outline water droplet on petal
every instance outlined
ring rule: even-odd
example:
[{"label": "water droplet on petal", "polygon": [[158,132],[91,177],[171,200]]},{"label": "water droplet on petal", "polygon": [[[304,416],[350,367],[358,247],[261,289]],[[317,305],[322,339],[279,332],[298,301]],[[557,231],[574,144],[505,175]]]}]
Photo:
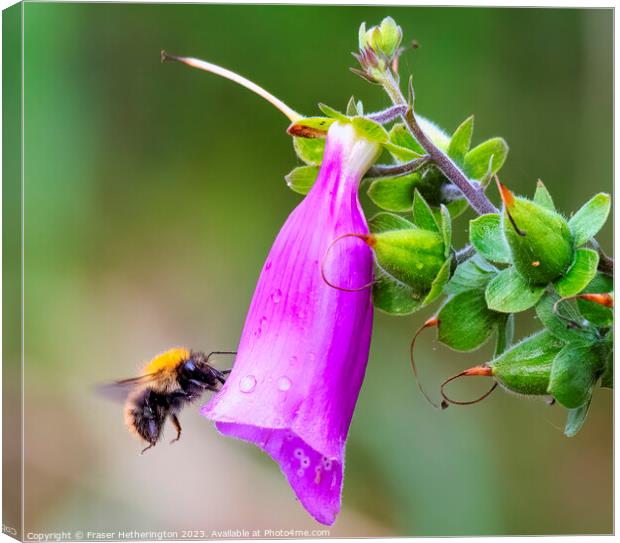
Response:
[{"label": "water droplet on petal", "polygon": [[301,459],[300,463],[303,468],[306,468],[310,466],[310,461],[309,457],[305,456],[305,457]]},{"label": "water droplet on petal", "polygon": [[298,472],[296,472],[299,477],[303,477],[305,472],[306,471],[302,468],[301,468],[296,471]]},{"label": "water droplet on petal", "polygon": [[291,381],[288,377],[284,376],[283,376],[278,379],[277,387],[278,386],[279,391],[286,391],[290,389],[291,385]]},{"label": "water droplet on petal", "polygon": [[304,450],[301,448],[296,448],[294,452],[294,456],[299,459],[303,458],[305,457]]},{"label": "water droplet on petal", "polygon": [[280,301],[282,297],[282,292],[280,289],[276,289],[272,294],[271,297],[272,301],[274,304],[278,304]]},{"label": "water droplet on petal", "polygon": [[240,380],[239,384],[239,388],[241,392],[248,393],[252,392],[255,388],[257,383],[256,378],[252,375],[246,375]]}]

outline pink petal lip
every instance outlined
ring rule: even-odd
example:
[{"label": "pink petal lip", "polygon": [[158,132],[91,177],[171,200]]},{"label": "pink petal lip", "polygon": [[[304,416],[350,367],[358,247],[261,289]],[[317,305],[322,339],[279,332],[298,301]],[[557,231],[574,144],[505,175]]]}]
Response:
[{"label": "pink petal lip", "polygon": [[371,250],[359,240],[347,237],[334,245],[325,259],[326,248],[338,236],[348,233],[368,234],[368,228],[357,197],[359,180],[377,156],[379,146],[358,137],[350,124],[333,123],[328,134],[323,164],[312,190],[290,215],[277,237],[260,275],[243,330],[234,367],[223,388],[201,411],[225,435],[252,442],[269,454],[278,464],[301,503],[318,522],[333,525],[340,509],[346,439],[368,360],[373,314],[370,288],[355,292],[346,292],[327,286],[321,277],[321,266],[332,283],[348,288],[368,284],[372,279],[373,262]]}]

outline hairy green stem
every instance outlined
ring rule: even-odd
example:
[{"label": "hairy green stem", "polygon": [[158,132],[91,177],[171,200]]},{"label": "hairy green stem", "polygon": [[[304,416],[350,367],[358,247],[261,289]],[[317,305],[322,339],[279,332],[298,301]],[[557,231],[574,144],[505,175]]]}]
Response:
[{"label": "hairy green stem", "polygon": [[[475,187],[455,163],[426,136],[417,121],[412,107],[408,107],[406,114],[401,116],[412,135],[424,149],[439,169],[463,194],[473,209],[479,214],[498,213],[498,210],[488,198],[481,187]],[[395,105],[405,105],[407,102],[392,74],[387,70],[381,84]]]}]

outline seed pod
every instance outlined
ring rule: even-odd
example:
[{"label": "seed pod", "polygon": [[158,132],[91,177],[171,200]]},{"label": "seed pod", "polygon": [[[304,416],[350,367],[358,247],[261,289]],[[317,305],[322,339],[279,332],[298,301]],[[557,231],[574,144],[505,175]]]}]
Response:
[{"label": "seed pod", "polygon": [[567,271],[573,260],[574,250],[574,239],[567,222],[561,215],[530,200],[516,196],[498,181],[501,196],[504,203],[503,218],[503,230],[511,251],[513,262],[517,271],[532,285],[545,285],[555,280]]},{"label": "seed pod", "polygon": [[374,251],[378,264],[387,272],[410,287],[420,295],[429,291],[433,282],[446,259],[444,242],[442,236],[438,233],[419,228],[380,232],[370,236],[368,242]]},{"label": "seed pod", "polygon": [[492,374],[501,386],[510,391],[525,395],[546,395],[549,383],[553,361],[564,345],[564,343],[550,333],[545,330],[535,334],[515,345],[490,363]]}]

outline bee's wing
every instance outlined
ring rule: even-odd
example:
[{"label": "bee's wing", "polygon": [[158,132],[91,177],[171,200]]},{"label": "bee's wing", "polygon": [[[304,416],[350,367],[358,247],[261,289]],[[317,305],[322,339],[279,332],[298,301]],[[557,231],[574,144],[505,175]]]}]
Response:
[{"label": "bee's wing", "polygon": [[122,380],[104,384],[100,384],[96,386],[96,391],[99,395],[111,400],[119,402],[124,402],[131,393],[138,388],[156,379],[156,374],[149,374],[141,376]]}]

